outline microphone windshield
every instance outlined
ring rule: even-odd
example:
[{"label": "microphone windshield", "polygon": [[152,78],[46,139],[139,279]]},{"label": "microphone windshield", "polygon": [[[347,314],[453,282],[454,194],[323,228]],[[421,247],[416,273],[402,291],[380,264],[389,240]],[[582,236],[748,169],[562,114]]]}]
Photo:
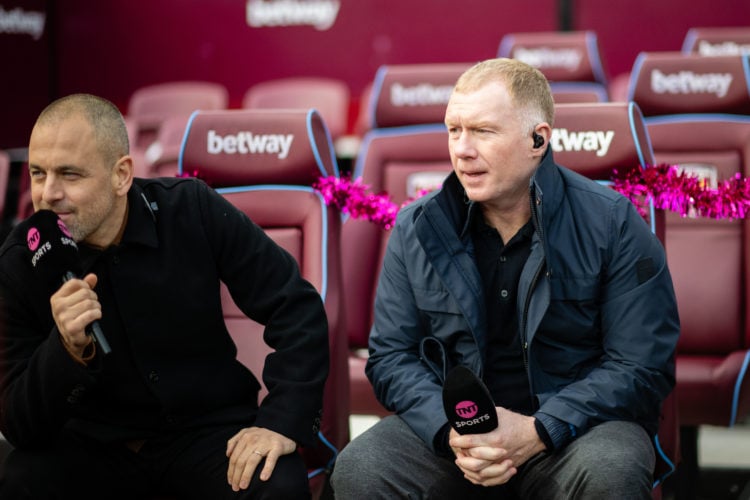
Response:
[{"label": "microphone windshield", "polygon": [[450,370],[446,378],[443,388],[443,402],[445,412],[451,426],[460,434],[480,434],[489,432],[498,427],[497,415],[494,402],[485,384],[467,367],[459,365]]},{"label": "microphone windshield", "polygon": [[63,221],[53,212],[49,210],[39,210],[21,223],[25,232],[27,245],[32,266],[40,277],[45,282],[52,292],[56,291],[62,284],[67,273],[72,273],[78,277],[82,272],[77,245]]}]

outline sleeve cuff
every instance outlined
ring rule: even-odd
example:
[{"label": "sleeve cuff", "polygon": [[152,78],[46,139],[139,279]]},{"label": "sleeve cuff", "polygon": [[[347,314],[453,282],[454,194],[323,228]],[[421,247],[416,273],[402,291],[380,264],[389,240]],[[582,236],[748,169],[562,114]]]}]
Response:
[{"label": "sleeve cuff", "polygon": [[545,413],[539,412],[535,414],[535,426],[540,438],[549,451],[559,450],[566,445],[576,437],[577,430],[574,426]]},{"label": "sleeve cuff", "polygon": [[437,433],[434,438],[433,442],[433,446],[435,451],[437,455],[441,456],[448,457],[452,456],[452,452],[450,448],[449,442],[450,428],[450,424],[446,423]]}]

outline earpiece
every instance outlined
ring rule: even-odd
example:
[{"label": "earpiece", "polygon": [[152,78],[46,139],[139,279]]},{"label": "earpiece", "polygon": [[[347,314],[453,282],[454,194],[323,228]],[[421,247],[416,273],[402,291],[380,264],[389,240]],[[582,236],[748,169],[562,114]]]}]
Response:
[{"label": "earpiece", "polygon": [[534,148],[538,148],[544,145],[544,139],[542,136],[535,132],[532,133],[533,142],[533,146]]}]

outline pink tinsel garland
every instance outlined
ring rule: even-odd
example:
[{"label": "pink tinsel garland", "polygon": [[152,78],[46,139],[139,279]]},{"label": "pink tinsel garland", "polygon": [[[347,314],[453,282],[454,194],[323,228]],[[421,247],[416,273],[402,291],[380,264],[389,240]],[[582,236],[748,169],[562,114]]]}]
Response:
[{"label": "pink tinsel garland", "polygon": [[[681,173],[677,166],[660,165],[652,167],[634,169],[619,178],[616,170],[612,188],[629,198],[642,214],[646,214],[646,207],[651,200],[657,209],[674,211],[683,216],[691,214],[718,219],[744,219],[750,211],[750,179],[743,178],[737,173],[732,179],[721,182],[715,189],[706,187],[704,182],[696,176]],[[328,177],[320,177],[312,186],[322,194],[326,203],[333,206],[355,218],[368,220],[387,230],[393,227],[398,209],[414,200],[408,199],[400,206],[392,202],[387,193],[373,194],[368,192],[369,188],[358,179],[353,181],[347,178]],[[424,195],[427,191],[421,191],[416,197]]]},{"label": "pink tinsel garland", "polygon": [[744,178],[738,173],[728,180],[723,181],[714,188],[707,187],[701,178],[681,172],[677,166],[669,165],[658,165],[652,167],[635,169],[620,177],[616,170],[613,188],[630,199],[643,214],[648,201],[653,201],[655,208],[679,213],[683,217],[690,214],[717,219],[744,219],[750,211],[750,179]]}]

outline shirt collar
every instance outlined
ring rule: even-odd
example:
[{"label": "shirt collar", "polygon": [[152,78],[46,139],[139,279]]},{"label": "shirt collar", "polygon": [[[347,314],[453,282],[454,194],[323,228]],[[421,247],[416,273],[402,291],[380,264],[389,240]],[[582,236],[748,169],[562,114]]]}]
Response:
[{"label": "shirt collar", "polygon": [[158,211],[158,206],[155,207],[155,202],[149,200],[144,191],[138,184],[133,183],[128,193],[128,200],[130,208],[125,230],[121,244],[139,244],[155,248],[158,247],[158,236],[156,228],[156,222]]}]

